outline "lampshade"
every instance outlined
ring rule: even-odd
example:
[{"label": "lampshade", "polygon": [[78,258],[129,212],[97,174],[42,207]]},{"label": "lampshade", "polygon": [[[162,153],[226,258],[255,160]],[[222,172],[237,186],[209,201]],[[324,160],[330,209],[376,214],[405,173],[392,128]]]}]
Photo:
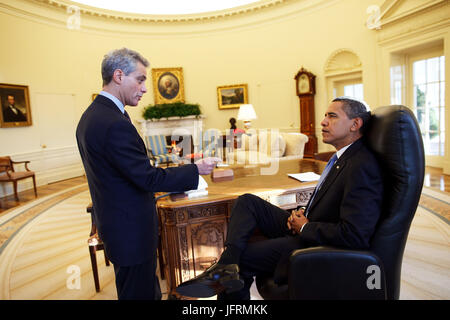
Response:
[{"label": "lampshade", "polygon": [[242,104],[240,107],[237,118],[239,120],[250,120],[257,119],[257,116],[254,109],[252,104]]}]

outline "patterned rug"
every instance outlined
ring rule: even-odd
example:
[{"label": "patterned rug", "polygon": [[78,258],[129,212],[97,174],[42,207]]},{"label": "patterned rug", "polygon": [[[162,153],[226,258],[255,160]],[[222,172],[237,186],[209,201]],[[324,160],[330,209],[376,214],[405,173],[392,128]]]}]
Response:
[{"label": "patterned rug", "polygon": [[[117,299],[115,288],[113,267],[106,267],[102,254],[97,254],[101,289],[100,293],[95,292],[91,266],[87,244],[87,238],[90,231],[90,217],[86,212],[86,205],[91,201],[86,183],[34,201],[7,213],[0,218],[0,300],[11,299],[29,299],[33,300],[56,299],[86,300],[91,299]],[[450,194],[424,188],[416,215],[413,221],[405,250],[402,271],[401,299],[450,299]],[[259,299],[258,294],[252,289],[252,298]],[[165,292],[165,282],[161,281],[163,294]]]}]

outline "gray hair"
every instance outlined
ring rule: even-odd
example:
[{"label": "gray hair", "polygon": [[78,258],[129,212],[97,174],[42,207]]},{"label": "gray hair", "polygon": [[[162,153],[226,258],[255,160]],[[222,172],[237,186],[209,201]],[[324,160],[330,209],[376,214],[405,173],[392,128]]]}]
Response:
[{"label": "gray hair", "polygon": [[125,48],[114,50],[105,55],[103,59],[101,68],[103,83],[104,86],[110,83],[112,79],[115,70],[119,69],[123,71],[127,75],[136,70],[137,61],[138,62],[142,63],[145,67],[149,67],[149,62],[142,56],[138,52]]},{"label": "gray hair", "polygon": [[338,97],[334,99],[333,98],[333,102],[337,101],[342,103],[342,108],[344,112],[345,112],[349,119],[360,118],[362,119],[363,123],[362,127],[359,129],[362,134],[366,128],[369,121],[371,117],[370,107],[364,101],[360,101],[353,98],[347,97],[343,97]]}]

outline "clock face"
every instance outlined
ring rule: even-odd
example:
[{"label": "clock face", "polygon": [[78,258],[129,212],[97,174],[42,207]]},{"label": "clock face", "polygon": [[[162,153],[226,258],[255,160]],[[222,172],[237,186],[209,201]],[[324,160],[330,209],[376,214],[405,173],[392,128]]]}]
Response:
[{"label": "clock face", "polygon": [[299,79],[298,84],[298,89],[299,93],[309,93],[310,91],[310,85],[308,77],[306,74],[302,74]]}]

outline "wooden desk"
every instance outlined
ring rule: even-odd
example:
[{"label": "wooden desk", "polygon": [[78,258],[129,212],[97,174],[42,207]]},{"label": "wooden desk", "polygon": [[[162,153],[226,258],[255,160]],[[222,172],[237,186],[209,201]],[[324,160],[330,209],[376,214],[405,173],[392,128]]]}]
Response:
[{"label": "wooden desk", "polygon": [[227,229],[227,225],[233,204],[237,197],[245,193],[252,193],[286,210],[295,208],[306,204],[312,193],[316,182],[302,183],[287,176],[288,173],[312,172],[321,173],[325,166],[325,162],[306,159],[298,160],[280,161],[276,174],[270,175],[261,175],[261,169],[267,169],[270,165],[255,165],[245,167],[241,165],[230,166],[234,171],[234,180],[222,182],[212,182],[209,176],[204,178],[208,184],[208,196],[192,199],[182,198],[184,199],[173,200],[169,197],[158,200],[157,205],[160,221],[161,237],[164,266],[163,271],[168,283],[169,294],[175,294],[175,289],[177,285],[198,275],[218,259],[223,250]]}]

